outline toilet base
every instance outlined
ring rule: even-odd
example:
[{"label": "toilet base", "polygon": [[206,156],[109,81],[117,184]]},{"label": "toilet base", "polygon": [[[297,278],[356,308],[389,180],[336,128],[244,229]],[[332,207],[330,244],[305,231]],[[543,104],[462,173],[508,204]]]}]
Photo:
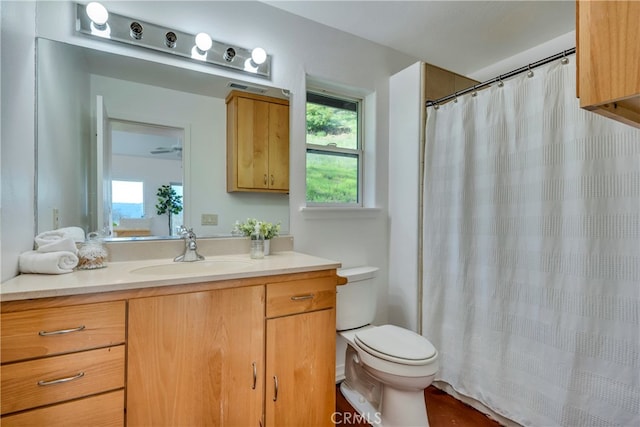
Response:
[{"label": "toilet base", "polygon": [[340,389],[341,393],[349,403],[358,413],[358,421],[363,421],[376,427],[382,427],[381,420],[381,413],[357,391],[349,387],[347,383],[343,381],[340,385]]},{"label": "toilet base", "polygon": [[382,393],[382,399],[380,411],[382,424],[388,426],[429,427],[427,412],[424,395],[424,391],[414,391],[400,390],[385,386]]}]

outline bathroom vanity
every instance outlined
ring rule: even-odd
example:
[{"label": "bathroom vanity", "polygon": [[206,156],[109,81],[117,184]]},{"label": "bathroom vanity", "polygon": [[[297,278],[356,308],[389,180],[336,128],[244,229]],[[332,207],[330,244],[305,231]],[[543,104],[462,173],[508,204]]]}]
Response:
[{"label": "bathroom vanity", "polygon": [[330,425],[335,406],[335,308],[338,262],[292,252],[284,252],[258,260],[251,260],[247,254],[209,257],[203,262],[188,263],[154,260],[109,263],[108,268],[56,276],[22,275],[2,284],[1,322],[2,368],[2,424],[6,426],[43,424],[52,425],[203,425],[236,426]]}]

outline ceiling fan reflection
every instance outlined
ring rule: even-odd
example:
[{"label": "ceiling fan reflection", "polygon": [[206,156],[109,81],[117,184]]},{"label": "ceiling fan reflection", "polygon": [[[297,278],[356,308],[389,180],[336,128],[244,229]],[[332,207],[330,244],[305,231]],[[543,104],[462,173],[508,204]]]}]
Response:
[{"label": "ceiling fan reflection", "polygon": [[150,151],[151,154],[162,154],[175,153],[179,156],[181,156],[182,152],[182,146],[178,145],[174,145],[170,147],[158,147]]}]

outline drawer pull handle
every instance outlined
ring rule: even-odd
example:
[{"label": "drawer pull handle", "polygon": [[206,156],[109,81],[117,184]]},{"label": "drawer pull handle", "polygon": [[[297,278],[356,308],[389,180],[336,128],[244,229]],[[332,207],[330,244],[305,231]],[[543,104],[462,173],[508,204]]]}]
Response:
[{"label": "drawer pull handle", "polygon": [[257,367],[255,362],[252,363],[253,373],[253,380],[252,389],[256,389],[257,377]]},{"label": "drawer pull handle", "polygon": [[268,179],[267,174],[264,174],[264,185],[266,186],[268,182]]},{"label": "drawer pull handle", "polygon": [[271,178],[271,184],[273,187],[274,183],[274,176],[272,173]]},{"label": "drawer pull handle", "polygon": [[274,382],[274,395],[273,400],[274,402],[277,401],[278,395],[278,381],[277,376],[273,376]]},{"label": "drawer pull handle", "polygon": [[308,294],[306,295],[292,296],[291,299],[293,301],[299,301],[304,300],[313,299],[315,295],[313,294]]},{"label": "drawer pull handle", "polygon": [[70,377],[63,378],[52,380],[45,381],[43,380],[37,382],[38,386],[45,386],[63,383],[68,382],[82,378],[85,374],[84,372],[82,372]]},{"label": "drawer pull handle", "polygon": [[38,335],[41,336],[47,336],[64,334],[81,331],[85,329],[85,328],[84,324],[80,326],[75,328],[58,330],[54,331],[39,331]]}]

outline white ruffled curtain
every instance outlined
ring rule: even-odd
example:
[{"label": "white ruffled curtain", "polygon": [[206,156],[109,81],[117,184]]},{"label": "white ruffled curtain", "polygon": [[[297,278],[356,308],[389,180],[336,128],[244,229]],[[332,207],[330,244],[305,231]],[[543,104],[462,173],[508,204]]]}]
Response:
[{"label": "white ruffled curtain", "polygon": [[640,130],[580,109],[575,93],[575,57],[566,65],[555,62],[534,70],[532,79],[523,74],[505,82],[503,88],[496,86],[428,111],[424,186],[423,333],[440,352],[441,368],[438,377],[462,394],[474,398],[505,417],[527,426],[640,426]]}]

